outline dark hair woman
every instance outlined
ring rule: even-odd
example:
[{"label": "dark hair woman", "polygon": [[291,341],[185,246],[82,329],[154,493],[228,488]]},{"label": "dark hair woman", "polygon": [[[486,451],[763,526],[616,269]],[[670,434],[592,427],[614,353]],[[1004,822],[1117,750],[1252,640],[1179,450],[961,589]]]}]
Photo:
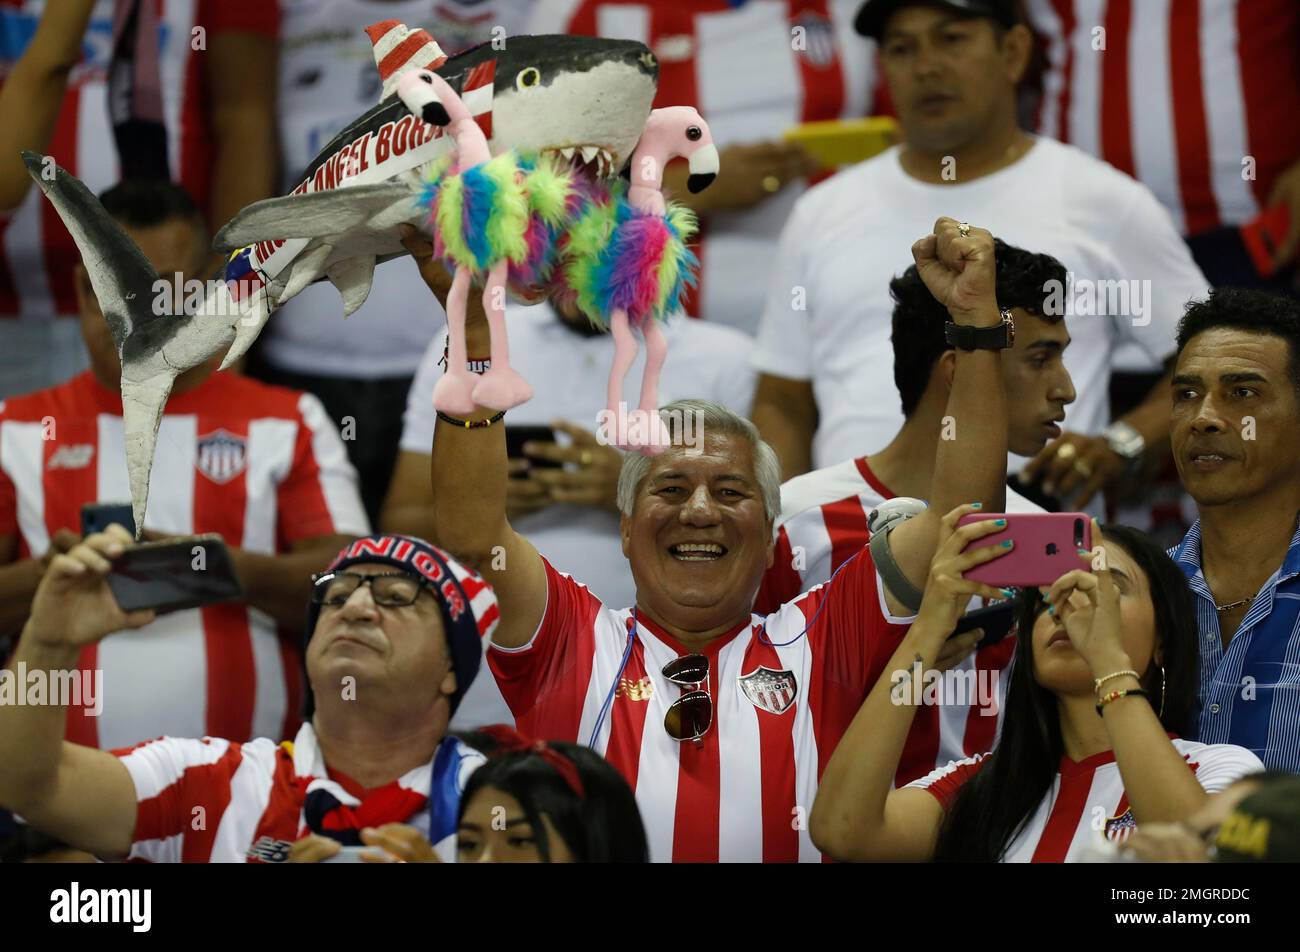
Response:
[{"label": "dark hair woman", "polygon": [[1263,766],[1250,751],[1230,745],[1204,745],[1178,739],[1175,734],[1193,721],[1200,677],[1195,613],[1184,576],[1156,544],[1137,530],[1093,524],[1093,551],[1080,551],[1080,568],[1062,575],[1045,594],[1027,589],[1001,738],[994,752],[951,764],[903,788],[891,790],[891,780],[916,708],[907,679],[929,670],[972,596],[1004,598],[1000,590],[964,578],[962,573],[1006,553],[1008,548],[987,545],[964,552],[970,542],[1001,528],[990,520],[957,528],[958,519],[977,508],[963,505],[945,516],[920,611],[881,678],[838,746],[823,776],[810,823],[814,843],[834,858],[859,860],[1058,861],[1074,859],[1101,835],[1121,839],[1139,823],[1178,822],[1193,814],[1211,794]]},{"label": "dark hair woman", "polygon": [[458,862],[648,862],[648,846],[633,792],[614,768],[589,748],[565,742],[528,741],[508,727],[498,725],[477,730],[474,739],[490,758],[471,775],[461,796],[458,835]]}]

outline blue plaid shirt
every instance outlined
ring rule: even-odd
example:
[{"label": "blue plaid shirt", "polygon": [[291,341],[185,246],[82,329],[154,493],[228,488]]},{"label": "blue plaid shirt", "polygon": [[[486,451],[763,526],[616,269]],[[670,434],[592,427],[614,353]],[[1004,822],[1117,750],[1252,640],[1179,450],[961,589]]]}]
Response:
[{"label": "blue plaid shirt", "polygon": [[1169,554],[1183,570],[1196,597],[1201,664],[1200,712],[1197,739],[1204,743],[1230,743],[1252,750],[1268,768],[1300,772],[1300,528],[1293,536],[1281,566],[1263,585],[1225,650],[1214,600],[1201,570],[1201,536],[1199,519]]}]

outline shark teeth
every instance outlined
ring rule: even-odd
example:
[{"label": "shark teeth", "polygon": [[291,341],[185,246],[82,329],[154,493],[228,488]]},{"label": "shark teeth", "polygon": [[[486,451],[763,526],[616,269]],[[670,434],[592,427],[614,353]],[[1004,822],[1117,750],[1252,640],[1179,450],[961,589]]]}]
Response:
[{"label": "shark teeth", "polygon": [[605,147],[593,145],[582,145],[546,150],[558,155],[575,166],[593,166],[596,173],[599,177],[605,178],[614,176],[618,171],[613,154]]},{"label": "shark teeth", "polygon": [[575,153],[575,147],[568,147],[560,150],[560,154],[567,160],[572,160]]}]

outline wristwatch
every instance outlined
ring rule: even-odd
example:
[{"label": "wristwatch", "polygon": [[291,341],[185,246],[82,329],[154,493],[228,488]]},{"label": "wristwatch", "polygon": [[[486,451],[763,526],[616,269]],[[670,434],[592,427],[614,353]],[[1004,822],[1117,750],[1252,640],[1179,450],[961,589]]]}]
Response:
[{"label": "wristwatch", "polygon": [[1145,449],[1145,439],[1133,426],[1117,420],[1102,430],[1101,435],[1106,441],[1111,450],[1125,460],[1128,472],[1132,472],[1140,467]]},{"label": "wristwatch", "polygon": [[980,349],[998,350],[1012,348],[1014,340],[1014,324],[1010,309],[1001,307],[1000,312],[1002,320],[1001,324],[991,327],[975,327],[958,324],[950,319],[945,325],[945,337],[947,342],[956,348],[965,351]]}]

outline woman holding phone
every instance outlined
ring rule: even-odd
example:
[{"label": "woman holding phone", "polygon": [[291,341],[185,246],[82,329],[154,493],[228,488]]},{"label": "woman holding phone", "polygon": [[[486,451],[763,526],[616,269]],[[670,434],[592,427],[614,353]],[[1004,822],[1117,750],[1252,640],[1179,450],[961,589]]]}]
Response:
[{"label": "woman holding phone", "polygon": [[1197,811],[1212,793],[1263,767],[1252,752],[1232,745],[1204,745],[1179,739],[1176,732],[1193,722],[1200,676],[1195,609],[1183,574],[1157,544],[1136,529],[1093,526],[1093,551],[1079,551],[1080,567],[1065,573],[1045,592],[1025,589],[1003,730],[996,750],[951,764],[897,790],[890,784],[915,712],[911,679],[930,669],[972,596],[1004,598],[1004,591],[963,577],[963,573],[1013,550],[1008,544],[966,548],[972,541],[1005,528],[996,519],[958,527],[958,519],[978,508],[964,505],[946,514],[919,613],[825,768],[809,825],[814,844],[835,859],[865,861],[1070,861],[1101,836],[1121,840],[1140,823],[1179,822]]}]

